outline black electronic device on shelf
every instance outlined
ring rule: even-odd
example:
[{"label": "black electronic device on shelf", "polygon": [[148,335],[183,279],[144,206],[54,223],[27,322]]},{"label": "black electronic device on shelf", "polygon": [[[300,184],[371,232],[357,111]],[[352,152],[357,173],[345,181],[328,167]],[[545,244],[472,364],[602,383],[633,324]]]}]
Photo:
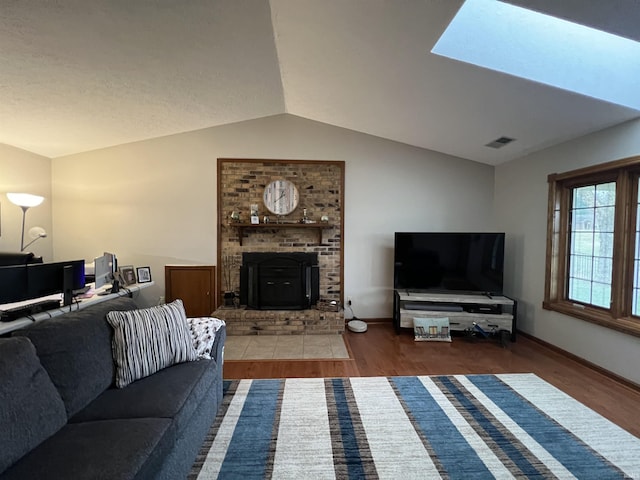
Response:
[{"label": "black electronic device on shelf", "polygon": [[453,232],[396,232],[394,247],[394,289],[404,289],[414,291],[471,294],[501,295],[503,291],[505,233]]},{"label": "black electronic device on shelf", "polygon": [[84,260],[74,260],[73,261],[46,263],[29,265],[27,268],[28,290],[28,298],[36,298],[59,293],[69,293],[69,291],[82,289],[85,285]]},{"label": "black electronic device on shelf", "polygon": [[45,300],[4,310],[0,310],[0,321],[5,322],[12,321],[22,317],[26,317],[38,313],[60,307],[60,301],[58,300],[47,299]]}]

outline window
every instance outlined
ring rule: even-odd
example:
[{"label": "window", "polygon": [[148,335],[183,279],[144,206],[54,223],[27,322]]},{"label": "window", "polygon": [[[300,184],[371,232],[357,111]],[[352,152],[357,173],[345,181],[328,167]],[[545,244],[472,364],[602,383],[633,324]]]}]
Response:
[{"label": "window", "polygon": [[640,156],[627,159],[569,172],[549,176],[549,197],[546,271],[544,308],[553,310],[640,337],[640,199],[638,195],[640,183]]},{"label": "window", "polygon": [[605,183],[571,188],[571,203],[569,219],[569,240],[568,299],[605,308],[610,307],[612,277],[615,206],[615,181]]}]

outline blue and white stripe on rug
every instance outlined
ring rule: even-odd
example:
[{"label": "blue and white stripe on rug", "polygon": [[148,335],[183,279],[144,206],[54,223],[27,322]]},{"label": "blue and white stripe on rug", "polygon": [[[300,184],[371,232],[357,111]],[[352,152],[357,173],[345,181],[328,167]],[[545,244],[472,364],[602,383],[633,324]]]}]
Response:
[{"label": "blue and white stripe on rug", "polygon": [[286,382],[281,407],[273,472],[273,478],[290,479],[312,478],[317,479],[335,479],[333,464],[333,455],[324,381],[321,377],[302,379],[291,379]]},{"label": "blue and white stripe on rug", "polygon": [[[540,411],[578,439],[604,459],[610,462],[610,468],[618,468],[629,478],[640,479],[640,442],[637,438],[563,392],[547,383],[533,374],[522,375],[496,375],[500,380],[533,405]],[[479,377],[476,381],[483,381]],[[610,478],[623,478],[613,476]],[[604,476],[599,478],[608,478]]]},{"label": "blue and white stripe on rug", "polygon": [[[418,381],[427,391],[434,402],[423,402],[430,407],[431,421],[429,415],[424,415],[422,428],[430,431],[430,437],[438,440],[440,447],[438,455],[447,461],[447,470],[453,478],[492,478],[511,478],[509,471],[488,445],[483,440],[430,377],[399,377],[393,381],[405,383],[409,381],[413,383],[418,402],[422,401],[420,386],[414,384]],[[460,462],[460,458],[465,458],[464,462]]]},{"label": "blue and white stripe on rug", "polygon": [[549,469],[549,473],[558,478],[567,479],[577,478],[558,461],[540,444],[514,421],[503,411],[498,407],[478,388],[469,380],[465,377],[461,376],[454,377],[491,412],[499,422],[500,422],[510,431]]},{"label": "blue and white stripe on rug", "polygon": [[225,397],[210,434],[193,468],[189,479],[384,479],[470,479],[505,478],[609,479],[640,478],[640,440],[574,399],[532,374],[473,375],[402,377],[365,377],[322,379],[285,379],[225,381]]},{"label": "blue and white stripe on rug", "polygon": [[439,474],[423,443],[404,410],[388,379],[381,377],[355,377],[350,380],[368,444],[375,462],[377,473],[380,479],[397,479],[400,471],[398,460],[398,452],[402,452],[402,460],[401,471],[406,478],[439,478]]}]

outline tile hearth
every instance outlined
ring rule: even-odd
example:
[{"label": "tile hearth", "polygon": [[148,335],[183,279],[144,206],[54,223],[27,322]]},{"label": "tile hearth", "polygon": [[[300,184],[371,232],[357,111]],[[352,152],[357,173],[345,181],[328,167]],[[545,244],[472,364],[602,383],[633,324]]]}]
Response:
[{"label": "tile hearth", "polygon": [[252,360],[275,359],[287,360],[296,359],[349,359],[349,354],[342,335],[261,335],[257,336],[235,335],[229,335],[226,340],[224,356],[225,360]]},{"label": "tile hearth", "polygon": [[286,336],[307,334],[318,335],[342,334],[345,330],[344,311],[335,312],[321,311],[316,309],[296,310],[254,310],[243,307],[238,308],[220,307],[211,315],[224,320],[227,324],[227,335],[269,336],[278,335]]}]

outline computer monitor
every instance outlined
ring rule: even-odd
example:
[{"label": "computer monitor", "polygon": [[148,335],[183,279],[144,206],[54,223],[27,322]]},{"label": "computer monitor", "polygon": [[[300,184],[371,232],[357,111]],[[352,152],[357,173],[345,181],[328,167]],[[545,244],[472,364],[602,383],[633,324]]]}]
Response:
[{"label": "computer monitor", "polygon": [[113,270],[112,272],[113,259],[111,255],[107,254],[108,255],[103,255],[94,259],[95,288],[98,289],[108,284],[111,284],[113,279]]},{"label": "computer monitor", "polygon": [[117,270],[117,262],[116,255],[112,253],[106,252],[104,252],[103,255],[109,258],[109,264],[111,271],[111,280],[115,279],[114,278],[114,275]]},{"label": "computer monitor", "polygon": [[31,252],[0,252],[0,267],[8,266],[25,265],[35,263],[43,263],[43,260],[41,256],[37,257]]},{"label": "computer monitor", "polygon": [[86,284],[85,267],[85,260],[75,260],[70,262],[72,267],[72,289],[74,293],[81,291],[85,288]]},{"label": "computer monitor", "polygon": [[0,304],[12,303],[22,301],[28,299],[27,290],[27,269],[26,265],[21,265],[17,266],[10,266],[0,267]]},{"label": "computer monitor", "polygon": [[0,267],[0,304],[11,303],[63,293],[66,305],[70,304],[73,292],[83,289],[85,285],[84,260],[64,261],[66,262],[40,263],[16,266]]},{"label": "computer monitor", "polygon": [[[84,260],[68,261],[27,265],[27,298],[36,298],[59,293],[64,293],[69,295],[75,290],[81,290],[85,285],[84,264]],[[65,268],[70,269],[70,273],[65,278]]]}]

